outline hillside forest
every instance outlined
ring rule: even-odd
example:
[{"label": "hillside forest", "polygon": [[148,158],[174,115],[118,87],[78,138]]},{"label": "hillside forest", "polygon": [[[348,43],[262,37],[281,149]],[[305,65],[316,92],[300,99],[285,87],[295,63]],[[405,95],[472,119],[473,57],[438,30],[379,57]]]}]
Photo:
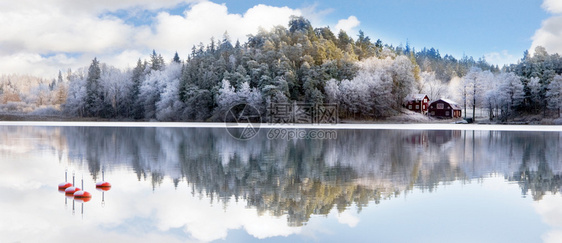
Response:
[{"label": "hillside forest", "polygon": [[57,79],[48,80],[27,75],[0,75],[0,111],[41,115],[72,117],[86,117],[129,120],[184,121],[220,121],[231,106],[241,103],[251,104],[265,115],[270,104],[295,102],[313,104],[338,103],[340,119],[376,120],[400,114],[404,98],[410,93],[426,93],[431,100],[447,98],[457,102],[466,109],[482,108],[488,112],[491,120],[505,121],[526,115],[540,115],[545,118],[559,118],[562,104],[562,59],[559,54],[550,54],[540,45],[531,53],[526,51],[517,63],[500,67],[488,64],[484,58],[475,59],[465,56],[459,59],[447,54],[442,56],[436,48],[413,49],[408,45],[392,46],[366,36],[361,30],[355,38],[344,32],[334,33],[327,27],[314,28],[306,18],[292,15],[287,27],[278,26],[268,30],[263,29],[243,42],[230,40],[227,32],[219,39],[211,38],[209,43],[193,46],[189,55],[184,59],[177,54],[168,60],[154,49],[148,60],[138,59],[134,68],[119,69],[94,57],[90,65],[76,70],[59,71]]}]

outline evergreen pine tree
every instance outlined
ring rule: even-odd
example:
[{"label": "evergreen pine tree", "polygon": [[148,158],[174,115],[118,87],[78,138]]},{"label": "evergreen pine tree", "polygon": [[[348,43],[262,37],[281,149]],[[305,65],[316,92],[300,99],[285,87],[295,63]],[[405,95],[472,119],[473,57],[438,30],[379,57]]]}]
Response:
[{"label": "evergreen pine tree", "polygon": [[99,87],[99,83],[101,78],[101,70],[97,58],[94,58],[88,70],[88,76],[86,80],[86,93],[85,112],[87,116],[99,116],[100,107],[102,102],[102,97],[100,97]]},{"label": "evergreen pine tree", "polygon": [[173,60],[173,62],[177,63],[181,63],[181,59],[180,59],[178,54],[176,50]]}]

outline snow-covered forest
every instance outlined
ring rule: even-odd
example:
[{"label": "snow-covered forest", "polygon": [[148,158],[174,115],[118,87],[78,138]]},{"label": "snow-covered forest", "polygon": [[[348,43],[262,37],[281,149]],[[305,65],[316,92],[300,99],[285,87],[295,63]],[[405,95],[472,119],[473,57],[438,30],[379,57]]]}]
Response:
[{"label": "snow-covered forest", "polygon": [[377,119],[399,114],[403,100],[409,93],[426,93],[431,100],[446,98],[456,101],[467,109],[485,108],[493,119],[505,120],[525,114],[541,114],[545,117],[558,117],[562,103],[562,58],[557,54],[549,54],[539,45],[531,56],[527,51],[519,62],[501,68],[489,64],[482,58],[476,61],[470,57],[455,58],[449,55],[441,56],[438,50],[433,48],[416,51],[408,45],[396,47],[372,40],[361,31],[355,39],[343,31],[335,34],[327,27],[313,28],[308,20],[302,17],[293,16],[287,27],[279,26],[269,30],[260,30],[258,34],[249,36],[245,42],[231,40],[226,32],[219,40],[211,38],[209,43],[193,46],[190,55],[184,59],[176,55],[168,60],[154,50],[147,61],[139,59],[133,69],[121,70],[94,58],[88,67],[60,72],[55,80],[48,81],[27,76],[15,75],[0,77],[0,110],[7,112],[31,112],[35,114],[62,115],[73,117],[89,117],[170,121],[217,121],[222,119],[226,110],[236,103],[250,103],[265,115],[268,104],[275,102],[338,103],[340,117],[346,119]]}]

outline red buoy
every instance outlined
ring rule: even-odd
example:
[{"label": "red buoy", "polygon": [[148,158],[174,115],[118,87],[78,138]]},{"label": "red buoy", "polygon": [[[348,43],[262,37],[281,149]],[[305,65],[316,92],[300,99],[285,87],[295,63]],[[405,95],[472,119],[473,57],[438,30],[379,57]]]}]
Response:
[{"label": "red buoy", "polygon": [[[67,179],[67,172],[65,169],[65,182],[60,183],[58,186],[59,191],[65,191],[65,189],[69,188],[67,187],[72,187],[73,185],[73,184],[68,182]],[[73,178],[74,180],[74,177]]]},{"label": "red buoy", "polygon": [[68,195],[74,195],[74,193],[81,190],[80,188],[72,186],[73,187],[69,187],[65,189],[65,194]]},{"label": "red buoy", "polygon": [[102,170],[102,181],[96,183],[96,189],[103,191],[107,191],[111,189],[111,184],[108,182],[104,181],[104,176],[105,172],[103,167]]},{"label": "red buoy", "polygon": [[111,189],[111,184],[109,182],[101,181],[96,183],[96,189],[100,190],[107,191]]},{"label": "red buoy", "polygon": [[79,199],[84,201],[85,202],[89,201],[92,197],[91,193],[90,193],[86,191],[80,190],[82,191],[78,191],[73,194],[75,199]]},{"label": "red buoy", "polygon": [[85,203],[83,202],[87,202],[91,200],[91,197],[87,198],[74,198],[75,201]]},{"label": "red buoy", "polygon": [[58,190],[61,191],[65,191],[65,189],[66,189],[73,186],[72,183],[66,182],[62,182],[64,183],[60,183],[58,186]]}]

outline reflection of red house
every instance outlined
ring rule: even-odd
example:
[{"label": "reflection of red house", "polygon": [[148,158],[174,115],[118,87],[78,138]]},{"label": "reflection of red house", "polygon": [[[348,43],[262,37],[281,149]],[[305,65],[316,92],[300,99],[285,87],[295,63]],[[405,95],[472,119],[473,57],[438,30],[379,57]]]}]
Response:
[{"label": "reflection of red house", "polygon": [[409,110],[420,113],[425,114],[427,113],[429,100],[428,96],[424,94],[409,94],[404,100],[404,101],[403,105]]},{"label": "reflection of red house", "polygon": [[444,144],[454,139],[457,139],[461,137],[461,131],[457,130],[435,130],[433,131],[429,131],[427,136],[430,143],[440,145]]},{"label": "reflection of red house", "polygon": [[446,99],[440,99],[438,100],[433,102],[429,105],[429,109],[428,110],[430,116],[441,118],[458,118],[462,116],[461,109],[460,105],[459,105],[453,101]]},{"label": "reflection of red house", "polygon": [[416,146],[424,147],[428,145],[428,132],[426,131],[421,131],[421,132],[413,134],[405,138],[405,141],[410,144]]}]

